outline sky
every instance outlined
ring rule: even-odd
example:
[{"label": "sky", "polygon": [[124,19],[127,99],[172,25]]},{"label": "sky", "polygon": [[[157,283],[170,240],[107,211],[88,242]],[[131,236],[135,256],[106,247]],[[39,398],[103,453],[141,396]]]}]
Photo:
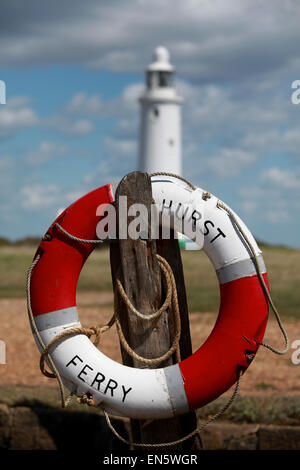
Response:
[{"label": "sky", "polygon": [[63,0],[26,0],[1,0],[0,29],[0,79],[6,83],[6,104],[0,104],[0,235],[14,240],[29,236],[42,236],[54,219],[58,211],[93,189],[109,182],[117,182],[127,173],[137,169],[139,122],[139,98],[144,88],[144,71],[158,45],[167,47],[176,70],[176,89],[184,99],[182,110],[182,139],[183,175],[193,183],[213,193],[235,210],[257,238],[272,244],[281,244],[300,248],[300,104],[292,101],[293,82],[300,79],[300,2],[296,0],[126,0]]}]

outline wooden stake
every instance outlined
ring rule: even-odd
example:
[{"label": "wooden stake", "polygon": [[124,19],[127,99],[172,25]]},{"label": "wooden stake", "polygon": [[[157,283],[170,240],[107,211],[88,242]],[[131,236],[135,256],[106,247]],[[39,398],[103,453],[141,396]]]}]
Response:
[{"label": "wooden stake", "polygon": [[[144,314],[151,314],[160,307],[164,299],[161,276],[156,257],[157,249],[155,240],[150,239],[146,233],[144,239],[133,240],[129,237],[110,244],[110,256],[112,276],[115,296],[115,308],[117,303],[115,279],[118,273],[123,284],[126,294],[135,307]],[[172,341],[169,325],[168,312],[163,313],[160,318],[149,323],[138,318],[122,303],[119,313],[120,321],[125,336],[132,349],[141,356],[149,358],[159,357],[169,349]],[[153,420],[131,420],[132,437],[133,441],[148,443],[173,441],[189,433],[196,428],[196,415],[195,412],[169,419]],[[173,270],[177,286],[182,328],[182,332],[180,344],[181,357],[185,358],[192,353],[184,280],[180,252],[177,240],[160,240],[158,244],[158,252],[167,259]],[[146,173],[134,172],[124,177],[117,188],[115,200],[116,208],[118,214],[120,202],[120,196],[126,196],[128,209],[134,203],[142,204],[147,208],[148,226],[150,228],[150,221],[152,197],[151,182],[150,178]],[[199,440],[195,436],[184,443],[168,448],[172,450],[193,449],[199,448]],[[149,366],[133,359],[121,346],[123,363],[131,367],[144,368]],[[158,366],[163,368],[176,362],[174,356]],[[128,225],[133,218],[128,217]]]}]

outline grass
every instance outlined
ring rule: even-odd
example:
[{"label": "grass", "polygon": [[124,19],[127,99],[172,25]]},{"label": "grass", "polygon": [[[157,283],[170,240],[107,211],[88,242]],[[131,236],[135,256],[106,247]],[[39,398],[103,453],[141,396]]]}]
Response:
[{"label": "grass", "polygon": [[12,298],[19,297],[23,297],[25,294],[25,282],[26,272],[32,260],[35,250],[31,247],[26,247],[18,248],[7,246],[0,247],[0,297]]},{"label": "grass", "polygon": [[[18,298],[26,296],[25,291],[26,273],[31,263],[36,249],[30,246],[10,247],[12,246],[4,246],[0,248],[0,298]],[[78,289],[82,291],[108,291],[112,289],[109,259],[109,250],[104,249],[94,251],[88,260],[82,271],[78,285]]]},{"label": "grass", "polygon": [[268,390],[273,389],[273,390],[277,388],[272,384],[267,383],[263,382],[261,382],[257,384],[256,383],[255,388],[262,390]]},{"label": "grass", "polygon": [[[293,395],[291,396],[249,396],[244,397],[238,396],[228,410],[223,414],[221,419],[227,420],[238,423],[261,423],[268,424],[291,425],[300,425],[300,395]],[[207,419],[219,411],[229,398],[221,397],[197,411],[197,414],[200,419]]]},{"label": "grass", "polygon": [[[299,268],[300,262],[300,251],[283,247],[272,247],[263,245],[263,251],[264,259],[266,264],[273,298],[282,316],[300,318],[300,272]],[[217,278],[213,266],[205,254],[200,252],[182,252],[182,256],[187,294],[190,311],[204,311],[217,312],[219,305],[219,291]],[[0,246],[0,298],[13,298],[25,296],[25,282],[26,272],[33,258],[35,248],[23,246],[16,247],[6,246]],[[78,284],[78,291],[112,291],[109,257],[109,249],[94,250],[83,269]]]},{"label": "grass", "polygon": [[[260,396],[238,396],[228,410],[222,415],[221,420],[227,420],[236,423],[257,423],[285,425],[300,425],[300,395],[292,395],[290,396],[271,396],[266,397]],[[0,388],[0,403],[4,403],[11,407],[25,406],[33,408],[41,407],[61,408],[61,404],[58,390],[44,387],[31,387],[2,385]],[[205,420],[209,418],[220,410],[228,400],[228,397],[221,397],[211,403],[197,410],[198,419]],[[69,409],[94,413],[99,413],[101,409],[79,405],[74,398],[69,407]]]}]

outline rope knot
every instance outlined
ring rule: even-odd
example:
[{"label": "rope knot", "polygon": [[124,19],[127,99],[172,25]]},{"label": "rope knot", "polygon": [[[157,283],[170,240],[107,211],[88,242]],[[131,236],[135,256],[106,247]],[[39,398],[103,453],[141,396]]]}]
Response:
[{"label": "rope knot", "polygon": [[203,192],[202,197],[203,200],[205,201],[211,198],[211,193],[207,192]]},{"label": "rope knot", "polygon": [[97,406],[91,394],[87,393],[79,397],[77,397],[77,402],[80,404],[87,404],[89,406]]},{"label": "rope knot", "polygon": [[95,335],[94,345],[96,346],[98,345],[100,341],[100,337],[102,333],[103,332],[101,327],[97,326],[92,326],[87,330],[86,334],[88,337],[89,338],[94,335]]}]

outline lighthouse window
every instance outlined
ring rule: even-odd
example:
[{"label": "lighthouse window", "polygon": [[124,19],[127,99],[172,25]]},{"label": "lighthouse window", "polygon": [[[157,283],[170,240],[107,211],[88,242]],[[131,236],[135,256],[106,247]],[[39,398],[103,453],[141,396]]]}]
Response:
[{"label": "lighthouse window", "polygon": [[154,71],[150,72],[148,72],[146,78],[147,76],[147,87],[148,89],[152,89],[158,86],[158,72]]},{"label": "lighthouse window", "polygon": [[159,109],[156,107],[153,108],[153,113],[155,117],[158,117],[159,115]]},{"label": "lighthouse window", "polygon": [[147,72],[146,79],[147,83],[147,87],[148,89],[152,89],[158,87],[172,87],[173,85],[174,78],[174,74],[173,72],[165,71],[149,71],[151,72]]},{"label": "lighthouse window", "polygon": [[163,72],[159,72],[159,86],[162,87],[171,87],[173,83],[173,74],[172,72],[168,72],[162,71]]}]

